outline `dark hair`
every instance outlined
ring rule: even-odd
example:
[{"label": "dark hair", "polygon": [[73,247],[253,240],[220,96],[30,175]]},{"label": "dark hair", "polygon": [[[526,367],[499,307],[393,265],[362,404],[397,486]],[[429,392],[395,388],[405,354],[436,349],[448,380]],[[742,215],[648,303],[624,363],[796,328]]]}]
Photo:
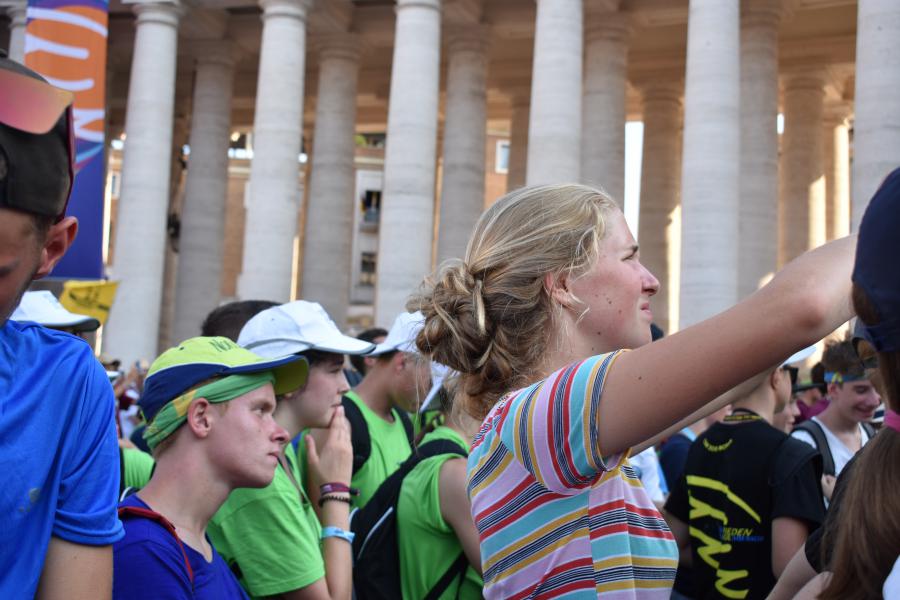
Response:
[{"label": "dark hair", "polygon": [[[860,452],[849,478],[842,503],[839,522],[823,531],[823,548],[833,547],[832,561],[828,567],[833,574],[826,587],[819,597],[823,600],[858,600],[881,597],[883,583],[889,574],[900,551],[900,473],[896,467],[900,454],[900,433],[885,426]],[[900,402],[900,352],[878,352],[879,371],[883,382],[886,406],[896,411]],[[880,320],[873,304],[861,287],[854,285],[852,294],[854,307],[860,319],[868,325],[876,325]]]},{"label": "dark hair", "polygon": [[845,377],[859,378],[865,376],[865,369],[856,352],[850,339],[836,342],[831,342],[827,344],[822,357],[822,361],[825,371],[835,373],[839,373]]},{"label": "dark hair", "polygon": [[[374,327],[365,330],[355,337],[358,339],[374,344],[374,340],[380,337],[385,337],[389,334],[386,329],[378,327]],[[350,355],[349,359],[354,369],[362,375],[365,375],[366,371],[365,363],[364,361],[365,357],[361,355]]]},{"label": "dark hair", "polygon": [[343,362],[343,354],[317,350],[308,350],[300,353],[300,354],[306,358],[310,368],[319,364],[327,362]]},{"label": "dark hair", "polygon": [[228,303],[218,307],[208,314],[201,327],[201,336],[222,336],[236,342],[242,328],[252,317],[264,310],[278,305],[278,303],[264,300],[246,300]]},{"label": "dark hair", "polygon": [[825,383],[825,368],[824,364],[820,361],[813,365],[810,371],[810,376],[812,383],[820,385],[824,387]]}]

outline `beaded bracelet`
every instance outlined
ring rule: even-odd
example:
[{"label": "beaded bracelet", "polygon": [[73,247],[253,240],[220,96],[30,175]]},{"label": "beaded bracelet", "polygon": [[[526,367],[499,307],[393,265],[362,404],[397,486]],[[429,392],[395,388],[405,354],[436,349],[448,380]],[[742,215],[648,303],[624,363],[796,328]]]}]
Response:
[{"label": "beaded bracelet", "polygon": [[336,483],[335,482],[322,484],[320,487],[320,494],[341,493],[348,493],[352,496],[356,496],[359,495],[359,490],[351,487],[343,483]]},{"label": "beaded bracelet", "polygon": [[352,503],[349,497],[326,494],[328,495],[323,495],[319,498],[318,503],[319,507],[323,507],[324,503],[328,501],[334,501],[343,502],[349,505]]},{"label": "beaded bracelet", "polygon": [[340,538],[352,544],[355,536],[353,532],[349,531],[333,526],[328,526],[323,528],[322,527],[321,538],[323,540],[332,537]]}]

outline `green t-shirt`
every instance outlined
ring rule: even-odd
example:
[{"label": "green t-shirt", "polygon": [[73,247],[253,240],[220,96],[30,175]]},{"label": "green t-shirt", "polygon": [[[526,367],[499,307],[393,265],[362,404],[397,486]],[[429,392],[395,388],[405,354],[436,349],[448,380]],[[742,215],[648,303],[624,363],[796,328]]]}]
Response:
[{"label": "green t-shirt", "polygon": [[[401,587],[403,598],[424,598],[441,577],[462,552],[462,548],[453,529],[442,517],[440,506],[439,476],[441,467],[446,461],[456,457],[450,453],[426,459],[417,465],[404,479],[397,506],[397,529],[400,564]],[[460,585],[458,578],[440,595],[441,600],[459,598],[465,600],[482,598],[483,580],[470,565]],[[443,439],[454,441],[466,450],[468,445],[461,435],[448,427],[440,426],[424,437],[420,445],[432,440]]]},{"label": "green t-shirt", "polygon": [[135,448],[121,448],[121,458],[123,465],[123,480],[122,484],[123,488],[143,488],[149,482],[155,462],[152,457],[143,451]]},{"label": "green t-shirt", "polygon": [[[321,527],[313,508],[304,492],[298,490],[280,464],[276,468],[273,482],[265,488],[241,488],[233,490],[226,501],[209,523],[207,532],[218,552],[238,575],[241,584],[251,597],[269,596],[305,587],[326,576],[320,541]],[[289,444],[284,451],[298,484],[303,481],[293,447]]]},{"label": "green t-shirt", "polygon": [[373,412],[355,392],[349,391],[345,395],[358,406],[368,427],[371,443],[371,453],[368,459],[351,479],[351,486],[359,490],[359,495],[352,498],[352,508],[364,506],[377,490],[381,483],[401,465],[411,454],[410,444],[396,408],[392,410],[395,422],[389,423]]}]

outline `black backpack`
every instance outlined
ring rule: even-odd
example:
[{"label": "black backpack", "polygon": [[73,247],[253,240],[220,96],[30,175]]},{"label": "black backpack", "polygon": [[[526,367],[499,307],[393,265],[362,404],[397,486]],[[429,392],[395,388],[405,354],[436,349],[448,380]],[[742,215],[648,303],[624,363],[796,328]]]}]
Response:
[{"label": "black backpack", "polygon": [[[794,427],[792,431],[803,431],[809,434],[813,439],[822,457],[823,463],[823,474],[833,476],[836,474],[836,470],[832,454],[825,434],[820,424],[813,420],[809,419]],[[870,423],[866,422],[860,422],[870,441],[876,432]]]},{"label": "black backpack", "polygon": [[[462,457],[467,457],[466,451],[453,441],[440,439],[428,442],[417,448],[409,458],[391,475],[381,485],[366,505],[351,514],[350,526],[355,536],[352,549],[354,561],[353,572],[354,593],[356,600],[396,600],[402,598],[397,533],[397,505],[404,478],[423,460],[443,454],[452,454]],[[462,552],[430,591],[424,600],[436,600],[454,580],[463,575],[468,565],[467,557]]]},{"label": "black backpack", "polygon": [[[351,425],[351,442],[354,452],[352,473],[355,475],[368,459],[371,454],[371,437],[364,417],[360,409],[354,401],[344,395],[341,401],[345,416]],[[412,421],[405,411],[398,409],[396,411],[404,428],[410,446],[414,451],[414,431]]]}]

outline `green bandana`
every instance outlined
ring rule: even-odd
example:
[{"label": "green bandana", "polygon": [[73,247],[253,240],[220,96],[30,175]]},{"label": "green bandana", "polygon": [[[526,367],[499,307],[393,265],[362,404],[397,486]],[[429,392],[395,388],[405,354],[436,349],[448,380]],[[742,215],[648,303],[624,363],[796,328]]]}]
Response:
[{"label": "green bandana", "polygon": [[154,418],[147,426],[143,434],[144,439],[151,450],[177,430],[186,420],[187,410],[193,399],[202,397],[215,404],[229,401],[259,388],[266,384],[275,382],[275,377],[271,370],[248,374],[237,374],[214,380],[208,384],[187,392],[169,402],[161,408]]}]

